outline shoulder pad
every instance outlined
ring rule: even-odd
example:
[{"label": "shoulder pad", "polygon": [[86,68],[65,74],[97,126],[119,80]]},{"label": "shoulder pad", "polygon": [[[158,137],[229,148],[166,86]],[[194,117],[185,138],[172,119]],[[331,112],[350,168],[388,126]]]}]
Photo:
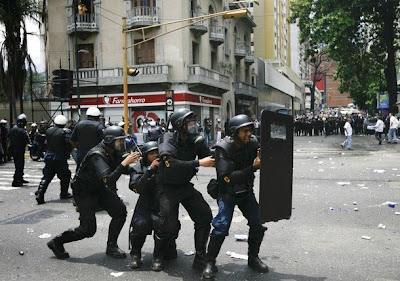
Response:
[{"label": "shoulder pad", "polygon": [[205,141],[205,138],[203,136],[199,135],[194,141],[195,144],[198,144]]},{"label": "shoulder pad", "polygon": [[170,155],[174,157],[177,155],[177,149],[174,145],[175,140],[174,138],[174,134],[170,132],[167,132],[160,136],[158,143],[159,156],[166,155]]},{"label": "shoulder pad", "polygon": [[220,148],[226,151],[228,155],[229,155],[235,151],[236,147],[234,143],[233,139],[227,136],[215,145],[217,147],[215,148]]}]

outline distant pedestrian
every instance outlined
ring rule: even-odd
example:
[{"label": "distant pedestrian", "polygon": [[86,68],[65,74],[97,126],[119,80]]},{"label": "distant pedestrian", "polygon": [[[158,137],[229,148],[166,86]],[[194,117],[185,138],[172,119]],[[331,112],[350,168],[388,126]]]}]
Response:
[{"label": "distant pedestrian", "polygon": [[379,141],[379,145],[383,144],[382,143],[382,134],[385,126],[383,120],[382,122],[382,117],[378,116],[377,119],[377,121],[375,127],[375,138]]},{"label": "distant pedestrian", "polygon": [[254,133],[256,136],[260,136],[260,121],[259,123],[258,118],[255,118],[254,123]]},{"label": "distant pedestrian", "polygon": [[352,132],[351,119],[349,118],[347,118],[346,122],[343,128],[344,128],[344,130],[346,138],[344,142],[340,144],[343,149],[347,146],[347,149],[352,149]]},{"label": "distant pedestrian", "polygon": [[388,139],[388,143],[396,143],[396,145],[398,140],[397,135],[397,128],[398,122],[397,118],[392,114],[394,113],[389,113],[389,118],[390,116],[389,123],[390,121],[389,126]]},{"label": "distant pedestrian", "polygon": [[221,124],[221,120],[219,119],[217,119],[217,122],[215,126],[216,138],[216,139],[217,144],[220,140],[221,141],[222,128]]},{"label": "distant pedestrian", "polygon": [[158,137],[159,138],[161,134],[162,136],[163,130],[161,126],[159,126],[154,120],[149,123],[148,134],[148,140],[151,141],[158,141]]},{"label": "distant pedestrian", "polygon": [[204,128],[204,136],[206,145],[209,146],[211,141],[211,121],[207,118],[205,118],[203,122]]}]

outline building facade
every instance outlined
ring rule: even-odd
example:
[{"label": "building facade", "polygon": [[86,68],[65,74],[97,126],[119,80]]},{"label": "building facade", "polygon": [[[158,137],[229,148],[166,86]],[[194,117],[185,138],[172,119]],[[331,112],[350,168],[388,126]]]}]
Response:
[{"label": "building facade", "polygon": [[[199,120],[209,117],[214,124],[217,118],[225,120],[239,113],[246,113],[252,116],[257,110],[257,92],[253,65],[254,57],[251,51],[251,34],[255,24],[250,16],[238,19],[224,19],[220,16],[207,20],[200,20],[189,19],[185,22],[164,26],[165,23],[243,7],[230,1],[216,0],[207,1],[197,0],[186,1],[180,0],[163,1],[159,0],[81,0],[54,0],[47,2],[48,19],[45,48],[48,79],[52,79],[52,72],[60,68],[73,70],[72,100],[68,102],[71,110],[70,117],[78,120],[77,106],[79,93],[79,103],[82,111],[91,106],[98,106],[107,121],[117,122],[122,120],[123,112],[123,44],[122,17],[126,17],[127,29],[150,27],[144,33],[137,31],[127,33],[128,46],[154,36],[160,36],[127,50],[127,66],[139,69],[139,75],[128,78],[128,99],[129,113],[135,131],[139,120],[145,118],[166,119],[166,92],[174,93],[174,108],[186,107],[195,112]],[[195,24],[164,35],[164,33],[192,22]],[[53,102],[53,110],[59,106],[58,102]]]}]

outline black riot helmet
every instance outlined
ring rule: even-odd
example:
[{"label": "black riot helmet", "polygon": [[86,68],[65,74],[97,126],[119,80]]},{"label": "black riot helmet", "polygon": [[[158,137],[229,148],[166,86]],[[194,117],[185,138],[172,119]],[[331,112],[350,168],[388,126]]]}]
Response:
[{"label": "black riot helmet", "polygon": [[186,108],[181,108],[176,111],[171,115],[171,119],[170,120],[173,127],[176,130],[192,136],[198,135],[197,123],[195,119],[194,118],[194,113],[188,109]]},{"label": "black riot helmet", "polygon": [[254,129],[254,124],[252,120],[248,116],[244,114],[239,114],[241,115],[234,116],[229,122],[229,132],[231,136],[236,137],[237,135],[238,130],[243,127],[249,126],[253,126]]},{"label": "black riot helmet", "polygon": [[120,127],[115,125],[107,127],[104,131],[104,137],[103,142],[110,148],[115,151],[122,152],[126,150],[126,146],[125,139],[126,138],[125,131]]},{"label": "black riot helmet", "polygon": [[24,114],[20,114],[17,118],[17,126],[21,128],[24,128],[26,126],[27,122],[26,115]]},{"label": "black riot helmet", "polygon": [[146,143],[145,143],[142,148],[143,158],[146,162],[148,161],[147,158],[147,156],[151,151],[158,150],[158,143],[154,141],[150,141]]}]

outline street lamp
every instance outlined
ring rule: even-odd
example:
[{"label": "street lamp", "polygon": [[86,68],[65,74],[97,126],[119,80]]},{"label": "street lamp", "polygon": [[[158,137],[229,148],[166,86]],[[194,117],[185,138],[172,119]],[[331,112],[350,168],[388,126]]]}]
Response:
[{"label": "street lamp", "polygon": [[[184,19],[155,25],[128,30],[126,24],[126,17],[122,17],[123,47],[123,83],[124,105],[124,127],[125,133],[128,133],[128,125],[129,127],[128,118],[128,90],[127,77],[128,75],[135,76],[138,74],[138,71],[127,67],[127,49],[137,46],[148,41],[154,40],[154,39],[168,34],[184,28],[190,26],[194,25],[205,20],[221,16],[225,19],[238,18],[242,18],[248,15],[248,8],[241,8],[206,15],[194,17]],[[179,23],[189,21],[189,23],[183,26],[162,33],[151,37],[146,39],[145,36],[145,30],[169,25]],[[141,31],[142,35],[142,40],[131,45],[127,47],[127,33],[136,31]]]}]

